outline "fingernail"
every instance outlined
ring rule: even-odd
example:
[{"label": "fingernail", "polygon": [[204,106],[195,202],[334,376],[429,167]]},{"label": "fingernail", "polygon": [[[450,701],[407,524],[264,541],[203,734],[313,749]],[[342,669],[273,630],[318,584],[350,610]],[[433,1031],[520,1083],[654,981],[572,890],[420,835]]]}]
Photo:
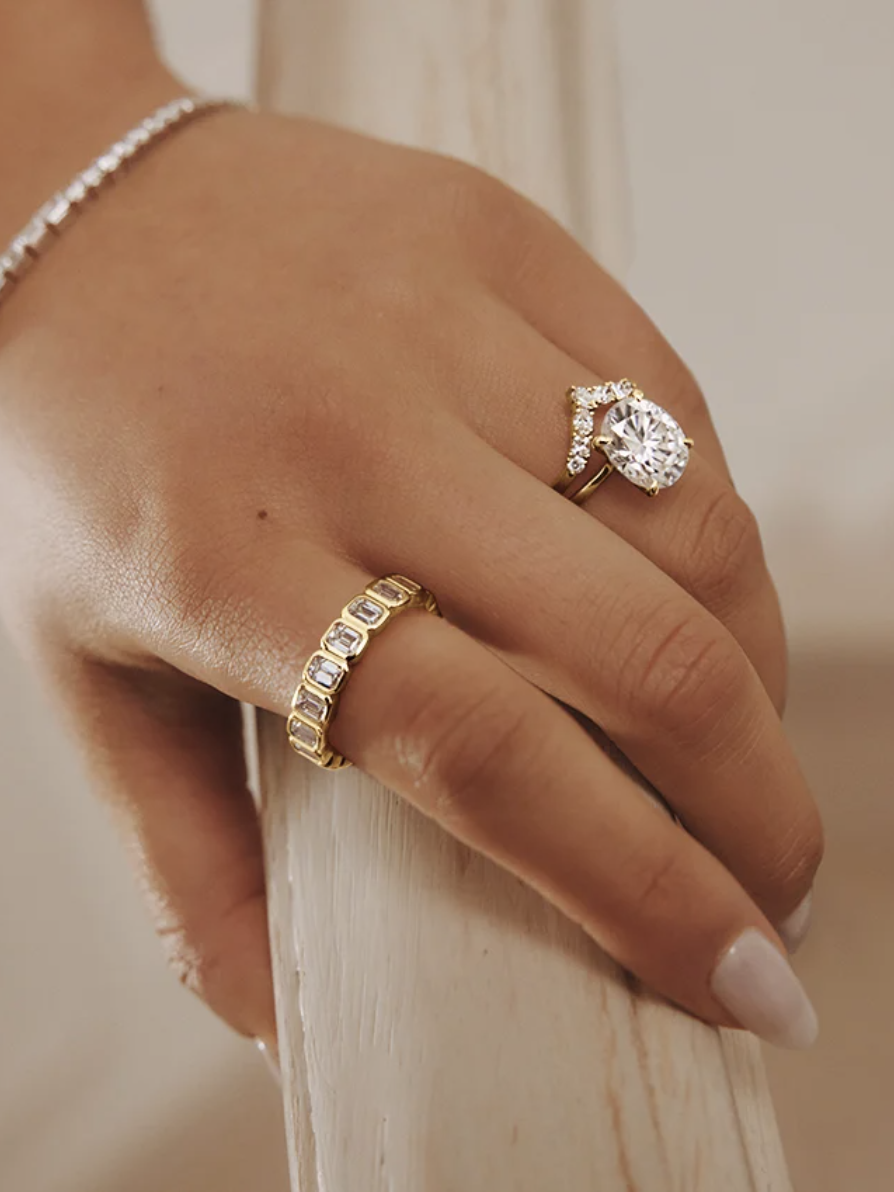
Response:
[{"label": "fingernail", "polygon": [[711,981],[712,992],[741,1026],[774,1045],[786,1048],[803,1049],[812,1046],[818,1035],[818,1020],[814,1009],[801,984],[785,957],[759,930],[751,928],[745,931],[723,955],[715,968]]},{"label": "fingernail", "polygon": [[282,1077],[278,1061],[278,1057],[266,1043],[259,1039],[255,1039],[255,1045],[266,1065],[270,1073],[278,1087],[282,1088]]},{"label": "fingernail", "polygon": [[808,933],[811,922],[813,898],[812,889],[788,918],[778,925],[777,931],[790,954],[794,954],[801,946]]}]

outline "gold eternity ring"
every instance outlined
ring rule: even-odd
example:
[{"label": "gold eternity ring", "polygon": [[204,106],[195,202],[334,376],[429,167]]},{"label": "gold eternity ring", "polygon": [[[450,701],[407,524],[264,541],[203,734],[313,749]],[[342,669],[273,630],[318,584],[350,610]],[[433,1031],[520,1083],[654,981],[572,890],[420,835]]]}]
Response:
[{"label": "gold eternity ring", "polygon": [[[572,386],[566,391],[571,407],[571,440],[564,471],[553,487],[576,503],[582,503],[615,471],[653,497],[679,480],[688,465],[690,449],[694,444],[670,413],[647,398],[634,382],[624,379],[595,386]],[[595,449],[602,453],[606,461],[595,474],[578,487],[579,478],[586,470]],[[596,427],[597,410],[606,408],[600,427]]]},{"label": "gold eternity ring", "polygon": [[328,734],[341,696],[352,668],[364,654],[371,638],[378,634],[399,614],[410,609],[419,609],[441,616],[434,596],[414,581],[398,575],[391,575],[377,580],[349,602],[321,639],[321,648],[313,653],[305,664],[300,681],[292,699],[287,724],[288,740],[293,749],[303,757],[326,769],[339,769],[351,765],[350,761],[332,749],[328,742]]}]

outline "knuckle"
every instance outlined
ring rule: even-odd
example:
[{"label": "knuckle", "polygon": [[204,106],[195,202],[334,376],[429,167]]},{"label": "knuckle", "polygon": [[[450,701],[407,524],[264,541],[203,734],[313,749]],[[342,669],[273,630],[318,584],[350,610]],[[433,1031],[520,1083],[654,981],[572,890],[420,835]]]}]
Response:
[{"label": "knuckle", "polygon": [[211,952],[196,945],[185,928],[181,926],[171,930],[159,932],[168,965],[179,982],[192,993],[210,1003],[215,1000],[212,992],[219,987],[225,967],[219,952]]},{"label": "knuckle", "polygon": [[658,363],[659,390],[667,400],[660,399],[685,428],[689,419],[704,417],[707,407],[706,399],[695,377],[686,364],[667,343],[656,329],[654,335],[653,356]]},{"label": "knuckle", "polygon": [[266,898],[264,890],[253,885],[247,892],[236,899],[232,906],[213,908],[209,919],[200,921],[193,915],[176,914],[168,907],[152,907],[156,920],[156,932],[161,942],[169,968],[184,987],[204,1001],[212,1010],[244,1033],[254,1033],[266,1014],[264,987],[269,977],[269,958],[266,927]]},{"label": "knuckle", "polygon": [[508,706],[494,686],[479,687],[471,692],[440,682],[408,694],[404,719],[396,734],[395,745],[402,766],[416,790],[424,794],[436,817],[443,823],[456,825],[469,822],[480,816],[496,783],[499,766],[505,765],[505,758],[521,747],[527,715]]},{"label": "knuckle", "polygon": [[443,193],[452,211],[455,224],[459,226],[484,224],[490,226],[498,224],[502,216],[515,206],[515,194],[508,186],[492,175],[473,165],[451,161],[446,188]]},{"label": "knuckle", "polygon": [[641,634],[621,669],[623,689],[621,695],[622,703],[635,718],[671,735],[684,744],[704,744],[707,731],[712,723],[721,722],[740,701],[748,683],[747,666],[729,636],[705,614],[696,612],[670,618],[664,626],[658,625]]},{"label": "knuckle", "polygon": [[674,900],[675,890],[678,880],[680,857],[679,850],[675,847],[669,847],[664,851],[656,854],[640,865],[635,876],[631,903],[641,916],[648,916],[652,907],[666,907],[669,900]]},{"label": "knuckle", "polygon": [[692,550],[695,585],[702,600],[711,606],[727,607],[738,599],[758,582],[763,572],[763,550],[757,520],[748,505],[729,486],[723,485],[707,506],[695,530]]},{"label": "knuckle", "polygon": [[770,864],[769,881],[771,886],[780,891],[782,902],[791,903],[799,901],[804,892],[811,887],[816,874],[823,860],[825,849],[824,831],[819,812],[811,803],[794,821],[780,838]]},{"label": "knuckle", "polygon": [[386,327],[423,326],[429,313],[431,287],[411,253],[389,251],[386,259],[380,260],[375,267],[362,270],[352,278],[352,300],[359,319],[369,326],[371,320]]},{"label": "knuckle", "polygon": [[529,256],[533,246],[541,238],[536,234],[539,223],[536,210],[511,188],[495,177],[473,166],[461,165],[449,178],[440,201],[447,204],[449,223],[475,262],[487,262],[492,270],[499,266],[515,269]]},{"label": "knuckle", "polygon": [[193,648],[201,652],[207,644],[238,633],[245,626],[239,623],[244,616],[231,593],[235,587],[234,576],[242,566],[240,555],[232,542],[217,539],[202,543],[190,534],[175,538],[167,534],[159,536],[146,558],[143,589],[140,595],[143,615],[161,627],[180,626],[180,632],[188,634]]}]

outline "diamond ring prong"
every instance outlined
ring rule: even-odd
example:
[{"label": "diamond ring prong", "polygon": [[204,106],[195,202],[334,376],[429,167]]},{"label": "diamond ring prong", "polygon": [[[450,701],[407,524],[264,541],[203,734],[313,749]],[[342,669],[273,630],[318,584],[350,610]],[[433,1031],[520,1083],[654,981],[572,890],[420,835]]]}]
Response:
[{"label": "diamond ring prong", "polygon": [[694,448],[695,444],[693,439],[689,437],[685,437],[683,441],[685,445],[689,448]]},{"label": "diamond ring prong", "polygon": [[651,498],[657,497],[660,491],[660,486],[656,481],[651,486],[644,490],[647,496]]}]

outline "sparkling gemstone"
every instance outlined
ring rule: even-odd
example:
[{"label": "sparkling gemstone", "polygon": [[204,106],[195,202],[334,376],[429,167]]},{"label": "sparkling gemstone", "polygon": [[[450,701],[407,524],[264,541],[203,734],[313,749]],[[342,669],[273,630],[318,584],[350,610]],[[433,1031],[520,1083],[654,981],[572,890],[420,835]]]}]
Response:
[{"label": "sparkling gemstone", "polygon": [[[78,178],[69,185],[64,192],[64,197],[72,204],[76,204],[82,202],[85,198],[88,192],[88,188],[82,180]],[[48,215],[43,216],[48,219]]]},{"label": "sparkling gemstone", "polygon": [[55,228],[60,228],[66,223],[72,212],[72,205],[66,195],[60,194],[55,197],[47,207],[43,216],[47,224]]},{"label": "sparkling gemstone", "polygon": [[42,219],[35,218],[23,233],[23,237],[29,248],[33,252],[38,253],[44,248],[50,238],[50,234],[48,226]]},{"label": "sparkling gemstone", "polygon": [[396,605],[405,603],[408,598],[407,593],[389,581],[384,579],[376,582],[370,589],[370,591],[384,600],[391,605]]},{"label": "sparkling gemstone", "polygon": [[689,452],[682,429],[673,417],[658,405],[644,398],[626,398],[617,402],[605,416],[600,433],[608,441],[601,446],[607,458],[624,477],[643,489],[670,487],[680,478],[688,462]]},{"label": "sparkling gemstone", "polygon": [[577,475],[585,469],[587,462],[586,457],[577,455],[569,456],[567,466],[567,470],[572,476]]},{"label": "sparkling gemstone", "polygon": [[573,430],[579,434],[588,434],[592,432],[594,424],[592,413],[581,411],[574,416],[573,421]]},{"label": "sparkling gemstone", "polygon": [[291,719],[288,726],[290,735],[301,745],[311,750],[315,751],[319,748],[320,738],[320,734],[317,730],[297,719]]},{"label": "sparkling gemstone", "polygon": [[326,718],[329,705],[325,697],[318,694],[307,687],[302,685],[295,696],[294,705],[295,710],[318,723],[322,723]]},{"label": "sparkling gemstone", "polygon": [[105,179],[105,173],[95,162],[82,172],[79,177],[89,189],[99,188]]},{"label": "sparkling gemstone", "polygon": [[622,400],[634,394],[635,386],[629,379],[625,378],[617,382],[612,383],[604,387],[609,395],[607,400]]},{"label": "sparkling gemstone", "polygon": [[571,392],[575,404],[585,410],[592,410],[596,405],[609,403],[615,400],[612,384],[589,387],[577,387]]},{"label": "sparkling gemstone", "polygon": [[25,244],[20,237],[16,237],[11,243],[4,259],[4,268],[6,272],[13,273],[18,279],[26,272],[34,262],[34,258],[27,252]]},{"label": "sparkling gemstone", "polygon": [[342,621],[337,621],[327,633],[324,642],[324,646],[333,653],[344,658],[352,658],[357,656],[363,648],[365,637],[362,631],[356,629]]},{"label": "sparkling gemstone", "polygon": [[358,597],[348,606],[347,611],[354,618],[371,627],[379,625],[386,617],[387,611],[384,607],[368,597]]},{"label": "sparkling gemstone", "polygon": [[325,691],[335,691],[340,685],[344,678],[346,671],[343,666],[322,654],[314,654],[309,661],[307,667],[307,677]]}]

